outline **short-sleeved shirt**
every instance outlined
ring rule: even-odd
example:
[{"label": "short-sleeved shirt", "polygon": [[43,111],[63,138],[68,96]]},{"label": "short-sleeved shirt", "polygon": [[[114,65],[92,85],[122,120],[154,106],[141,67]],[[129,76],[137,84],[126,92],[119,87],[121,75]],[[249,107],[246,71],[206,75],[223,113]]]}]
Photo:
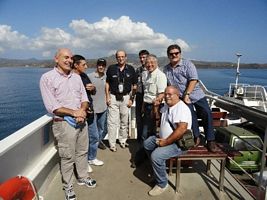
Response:
[{"label": "short-sleeved shirt", "polygon": [[96,94],[91,96],[93,99],[94,112],[96,113],[100,113],[104,112],[107,108],[106,102],[105,87],[106,79],[106,75],[104,75],[101,77],[95,72],[93,72],[88,75],[93,84],[96,88]]},{"label": "short-sleeved shirt", "polygon": [[63,107],[75,110],[81,109],[81,103],[88,102],[88,98],[81,78],[78,74],[71,72],[68,76],[61,72],[55,67],[54,69],[43,74],[40,80],[40,89],[44,104],[48,112],[51,113],[57,109]]},{"label": "short-sleeved shirt", "polygon": [[132,84],[133,85],[137,84],[137,79],[136,75],[135,70],[131,65],[126,64],[126,65],[122,71],[120,71],[118,64],[116,64],[108,67],[106,74],[106,82],[109,83],[110,89],[111,94],[115,94],[113,95],[119,94],[119,90],[118,87],[119,83],[122,83],[123,85],[123,93],[124,95],[129,94],[132,88]]},{"label": "short-sleeved shirt", "polygon": [[[189,81],[194,80],[199,80],[196,68],[194,64],[190,61],[185,59],[181,59],[177,66],[173,67],[169,64],[164,67],[163,71],[166,75],[167,77],[168,85],[173,85],[178,87],[180,91],[180,97],[182,97],[189,83]],[[193,103],[204,97],[205,95],[199,84],[198,82],[194,89],[191,93],[190,95],[190,99]]]},{"label": "short-sleeved shirt", "polygon": [[146,80],[144,82],[144,102],[148,103],[152,103],[152,101],[156,98],[159,93],[163,93],[165,89],[167,86],[167,80],[165,74],[157,68],[153,71],[154,72],[148,73]]},{"label": "short-sleeved shirt", "polygon": [[176,123],[178,123],[182,122],[187,123],[188,130],[189,129],[191,129],[192,122],[192,118],[191,113],[189,108],[184,102],[180,100],[178,103],[171,107],[170,107],[166,104],[162,107],[160,112],[162,113],[161,118],[160,130],[159,134],[160,138],[164,138],[165,139],[174,132],[168,121],[169,118],[169,120],[173,125],[176,129]]}]

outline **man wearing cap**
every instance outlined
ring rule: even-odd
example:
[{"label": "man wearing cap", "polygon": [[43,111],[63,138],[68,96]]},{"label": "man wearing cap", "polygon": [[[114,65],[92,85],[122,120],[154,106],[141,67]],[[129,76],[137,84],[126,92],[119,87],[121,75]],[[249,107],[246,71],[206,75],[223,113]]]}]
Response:
[{"label": "man wearing cap", "polygon": [[102,140],[104,139],[107,133],[107,109],[106,98],[105,89],[106,77],[105,73],[106,65],[106,60],[100,57],[97,61],[96,71],[89,74],[89,77],[96,89],[96,94],[92,96],[93,100],[93,105],[94,109],[95,117],[94,123],[96,124],[96,132],[98,136],[98,148],[102,149],[102,150],[106,149],[106,147]]},{"label": "man wearing cap", "polygon": [[118,50],[115,55],[116,56],[117,64],[112,65],[108,67],[106,75],[106,86],[105,90],[106,94],[106,102],[108,106],[108,131],[110,150],[114,152],[117,152],[116,145],[116,141],[117,131],[119,128],[119,133],[118,137],[121,148],[125,148],[129,145],[126,143],[128,136],[128,115],[129,109],[132,105],[134,100],[136,90],[136,86],[137,80],[134,68],[130,65],[126,64],[127,58],[126,52],[122,50]]}]

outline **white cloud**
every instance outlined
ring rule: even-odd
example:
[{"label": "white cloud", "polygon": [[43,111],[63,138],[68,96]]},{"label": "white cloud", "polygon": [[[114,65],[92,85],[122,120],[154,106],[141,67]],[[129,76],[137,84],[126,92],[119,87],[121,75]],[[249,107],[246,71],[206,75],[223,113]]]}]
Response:
[{"label": "white cloud", "polygon": [[28,37],[24,35],[19,33],[16,31],[12,31],[12,30],[11,26],[5,25],[0,25],[0,53],[3,52],[5,52],[7,50],[12,50],[23,49],[28,47],[28,43],[29,41]]},{"label": "white cloud", "polygon": [[38,37],[32,40],[32,49],[44,49],[48,50],[53,49],[60,47],[67,46],[72,47],[72,36],[61,29],[58,28],[52,29],[45,27],[41,29],[41,35]]},{"label": "white cloud", "polygon": [[127,16],[122,16],[116,20],[106,17],[103,18],[99,21],[94,23],[90,23],[83,19],[79,20],[73,20],[69,25],[72,32],[67,32],[59,28],[52,29],[47,27],[42,27],[40,36],[33,38],[27,38],[26,36],[15,31],[11,31],[11,26],[0,25],[0,45],[2,49],[0,47],[0,53],[6,51],[12,51],[12,49],[20,47],[21,49],[26,48],[36,52],[36,51],[40,51],[40,55],[46,57],[51,55],[51,52],[55,52],[56,49],[60,47],[67,47],[72,49],[74,53],[79,52],[85,56],[94,57],[103,56],[113,54],[119,49],[124,49],[128,53],[138,53],[140,49],[147,49],[151,52],[159,56],[166,56],[166,49],[168,45],[175,43],[179,44],[184,51],[190,51],[190,47],[185,40],[179,38],[175,39],[170,39],[163,33],[157,33],[144,22],[134,22]]}]

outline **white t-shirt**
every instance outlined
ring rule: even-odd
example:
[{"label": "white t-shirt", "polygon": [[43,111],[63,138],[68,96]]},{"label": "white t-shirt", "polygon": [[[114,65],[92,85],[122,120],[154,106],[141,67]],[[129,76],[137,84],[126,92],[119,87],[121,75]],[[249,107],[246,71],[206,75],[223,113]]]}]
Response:
[{"label": "white t-shirt", "polygon": [[[169,119],[169,120],[173,125],[175,129],[176,127],[176,123],[183,122],[184,122],[188,124],[188,129],[191,129],[192,122],[192,118],[190,110],[186,104],[182,101],[180,100],[178,103],[173,106],[169,108],[168,106],[166,103],[161,109],[160,112],[162,113],[161,120],[160,130],[159,134],[160,138],[166,138],[173,133],[173,130],[170,125],[168,121],[168,117]],[[168,108],[169,109],[169,113],[168,110]]]}]

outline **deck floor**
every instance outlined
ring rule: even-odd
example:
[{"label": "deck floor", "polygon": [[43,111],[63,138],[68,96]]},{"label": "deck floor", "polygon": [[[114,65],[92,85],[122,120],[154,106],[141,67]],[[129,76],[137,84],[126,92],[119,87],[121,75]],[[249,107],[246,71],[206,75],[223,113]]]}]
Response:
[{"label": "deck floor", "polygon": [[[149,175],[151,172],[148,161],[136,169],[130,167],[131,163],[130,161],[132,156],[136,152],[137,144],[135,140],[129,140],[129,148],[121,149],[118,144],[118,152],[112,152],[108,149],[104,150],[99,150],[97,157],[105,162],[104,166],[92,166],[93,170],[90,176],[97,180],[97,187],[92,189],[74,184],[74,188],[78,200],[147,200],[152,198],[156,200],[159,199],[173,200],[178,199],[188,199],[186,200],[203,199],[209,200],[218,199],[229,199],[234,200],[247,199],[245,200],[253,199],[236,181],[226,170],[224,184],[224,192],[220,192],[218,188],[219,168],[219,162],[215,161],[213,162],[211,167],[212,175],[208,176],[205,172],[205,161],[194,161],[191,168],[181,170],[181,188],[179,193],[175,193],[174,189],[175,173],[169,179],[169,187],[162,195],[155,197],[150,197],[147,192],[153,187],[153,183],[152,179]],[[43,196],[45,200],[55,200],[64,199],[64,195],[59,172],[57,173]]]}]

